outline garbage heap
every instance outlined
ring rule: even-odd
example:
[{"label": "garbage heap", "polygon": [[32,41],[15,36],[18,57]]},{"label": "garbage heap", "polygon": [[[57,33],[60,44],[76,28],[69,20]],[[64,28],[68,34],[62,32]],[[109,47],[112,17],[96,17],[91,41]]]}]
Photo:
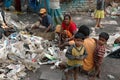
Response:
[{"label": "garbage heap", "polygon": [[[30,70],[34,72],[39,68],[40,68],[40,65],[45,64],[52,62],[56,62],[61,60],[61,56],[64,55],[55,44],[54,45],[52,41],[45,40],[41,37],[33,36],[29,35],[25,35],[20,32],[19,33],[15,32],[17,33],[12,33],[10,36],[6,37],[4,36],[0,41],[0,72],[0,80],[19,80],[25,77],[26,75],[25,71],[28,70]],[[49,60],[44,60],[47,59]]]}]

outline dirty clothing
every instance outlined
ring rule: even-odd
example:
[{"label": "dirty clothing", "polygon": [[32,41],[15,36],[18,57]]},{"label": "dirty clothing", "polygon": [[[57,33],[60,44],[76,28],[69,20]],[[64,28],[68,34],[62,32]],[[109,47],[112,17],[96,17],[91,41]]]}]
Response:
[{"label": "dirty clothing", "polygon": [[102,62],[105,52],[105,45],[101,46],[97,44],[94,55],[94,62],[95,66],[97,64],[100,66]]},{"label": "dirty clothing", "polygon": [[[51,28],[53,25],[53,24],[51,16],[47,14],[47,15],[42,18],[42,20],[40,20],[40,23],[47,28],[48,28],[49,25],[51,25]],[[52,31],[52,27],[51,29]]]},{"label": "dirty clothing", "polygon": [[98,75],[99,77],[100,73],[100,70],[103,59],[105,52],[105,45],[99,46],[101,45],[97,44],[96,47],[94,55],[94,64],[95,74],[93,75],[97,76]]},{"label": "dirty clothing", "polygon": [[[68,66],[83,65],[83,60],[87,55],[85,48],[83,45],[79,47],[77,47],[74,45],[75,46],[71,46],[70,49],[69,47],[66,53],[66,57],[68,58],[67,65],[68,63]],[[77,58],[76,60],[76,57],[79,57],[79,59]]]}]

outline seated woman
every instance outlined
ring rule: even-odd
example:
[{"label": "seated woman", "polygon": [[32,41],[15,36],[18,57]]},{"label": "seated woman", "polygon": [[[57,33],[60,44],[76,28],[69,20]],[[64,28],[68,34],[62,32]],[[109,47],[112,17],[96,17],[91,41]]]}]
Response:
[{"label": "seated woman", "polygon": [[[75,33],[77,32],[77,27],[75,23],[71,20],[71,16],[67,14],[64,16],[64,19],[62,23],[61,28],[59,34],[60,32],[60,38],[59,47],[62,48],[65,46],[74,44],[73,38]],[[57,31],[57,26],[56,29]]]}]

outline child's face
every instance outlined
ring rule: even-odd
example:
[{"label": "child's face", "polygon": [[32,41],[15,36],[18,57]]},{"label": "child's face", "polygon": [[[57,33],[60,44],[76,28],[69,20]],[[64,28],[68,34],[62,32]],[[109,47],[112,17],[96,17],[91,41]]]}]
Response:
[{"label": "child's face", "polygon": [[107,41],[103,38],[101,36],[98,41],[99,46],[100,45],[102,45],[106,44]]},{"label": "child's face", "polygon": [[83,44],[83,40],[81,39],[74,39],[76,47],[78,47],[82,45]]}]

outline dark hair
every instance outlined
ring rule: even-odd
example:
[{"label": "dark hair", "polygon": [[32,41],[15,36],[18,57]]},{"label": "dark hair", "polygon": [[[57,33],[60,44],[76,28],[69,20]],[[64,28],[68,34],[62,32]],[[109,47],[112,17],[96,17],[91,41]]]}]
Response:
[{"label": "dark hair", "polygon": [[75,39],[79,39],[79,38],[83,40],[85,39],[85,38],[84,34],[77,32],[74,37]]},{"label": "dark hair", "polygon": [[88,26],[85,25],[81,25],[79,28],[78,32],[84,34],[86,38],[86,36],[89,36],[90,32],[90,28],[89,30]]},{"label": "dark hair", "polygon": [[99,35],[99,37],[103,38],[107,41],[109,38],[109,34],[105,32],[101,32]]},{"label": "dark hair", "polygon": [[71,16],[69,14],[65,14],[64,17],[64,21],[66,17],[70,18],[68,19],[71,20]]}]

